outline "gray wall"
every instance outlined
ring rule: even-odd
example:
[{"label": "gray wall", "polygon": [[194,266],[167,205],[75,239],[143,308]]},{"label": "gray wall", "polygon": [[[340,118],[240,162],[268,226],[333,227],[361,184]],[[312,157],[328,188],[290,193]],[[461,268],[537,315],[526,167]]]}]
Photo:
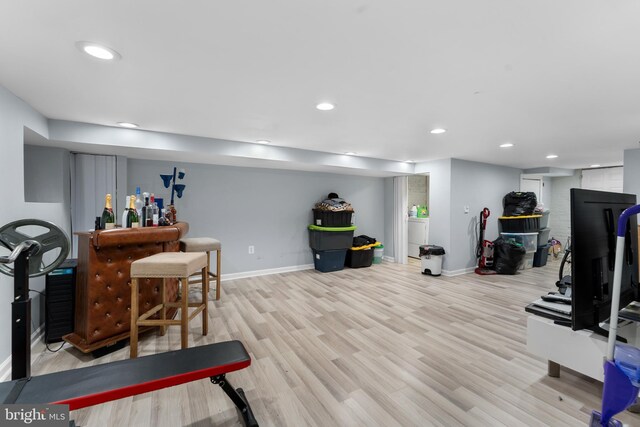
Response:
[{"label": "gray wall", "polygon": [[553,187],[552,177],[548,177],[544,176],[542,180],[543,187],[542,190],[542,200],[546,209],[549,209],[551,202]]},{"label": "gray wall", "polygon": [[[491,215],[487,222],[487,228],[485,234],[485,240],[495,240],[498,236],[498,217],[502,215],[502,202],[504,195],[519,188],[521,170],[513,168],[499,166],[456,159],[452,159],[451,166],[451,249],[448,253],[447,270],[453,271],[473,267],[477,264],[475,256],[475,251],[477,240],[476,230],[478,226],[479,214],[484,207],[489,207]],[[470,213],[464,214],[464,206],[469,206]]]},{"label": "gray wall", "polygon": [[[0,227],[12,221],[25,218],[34,218],[52,221],[69,233],[69,208],[62,203],[25,203],[24,164],[24,139],[25,127],[30,129],[45,137],[48,137],[47,122],[45,118],[20,99],[0,85],[0,143],[2,154],[0,158],[0,182],[4,183],[0,190]],[[10,305],[13,295],[13,279],[7,276],[0,274],[0,362],[4,361],[10,354]],[[32,293],[33,302],[32,313],[32,324],[36,327],[40,325],[43,308],[40,294]],[[32,289],[41,290],[45,287],[43,278],[31,279],[30,285]]]},{"label": "gray wall", "polygon": [[30,145],[24,145],[24,193],[26,202],[55,203],[65,203],[68,207],[70,199],[70,180],[69,176],[70,172],[69,166],[70,158],[70,154],[67,150],[59,148]]},{"label": "gray wall", "polygon": [[624,176],[623,179],[623,192],[636,195],[638,200],[640,201],[640,149],[624,150],[623,171]]},{"label": "gray wall", "polygon": [[[444,247],[448,255],[451,251],[451,193],[452,189],[451,185],[452,159],[442,159],[433,161],[416,164],[415,170],[416,174],[429,174],[429,200],[428,204],[429,210],[429,244],[434,244]],[[451,257],[447,255],[443,259],[443,270],[451,270]]]},{"label": "gray wall", "polygon": [[570,188],[581,188],[581,170],[576,170],[574,175],[566,177],[552,177],[552,184],[551,204],[546,206],[550,208],[549,225],[551,229],[550,236],[560,241],[564,246],[570,233],[571,220],[570,217]]},{"label": "gray wall", "polygon": [[[357,229],[356,234],[365,234],[380,240],[384,238],[385,191],[383,178],[362,177],[333,174],[281,170],[166,162],[162,161],[128,159],[128,192],[132,195],[137,185],[144,191],[153,192],[169,203],[169,190],[164,188],[160,175],[171,173],[174,165],[186,169],[185,179],[179,182],[186,184],[183,199],[175,199],[179,219],[190,222],[190,237],[212,237],[220,240],[223,246],[223,274],[236,273],[312,264],[314,259],[309,248],[307,227],[313,220],[311,209],[315,203],[322,200],[329,192],[336,192],[354,206]],[[255,245],[255,255],[248,254],[248,245]]]}]

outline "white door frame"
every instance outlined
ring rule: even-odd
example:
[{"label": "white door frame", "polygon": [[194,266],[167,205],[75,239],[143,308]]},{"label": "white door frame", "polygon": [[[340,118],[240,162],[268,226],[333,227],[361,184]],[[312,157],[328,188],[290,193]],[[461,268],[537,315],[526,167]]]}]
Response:
[{"label": "white door frame", "polygon": [[543,180],[543,176],[541,175],[522,174],[520,180],[520,191],[523,191],[523,185],[525,181],[529,181],[529,184],[533,184],[535,187],[535,181],[537,181],[537,189],[536,194],[538,203],[544,203],[543,196],[543,187],[544,185]]},{"label": "white door frame", "polygon": [[401,264],[408,264],[408,213],[407,209],[408,199],[408,176],[397,176],[393,178],[394,188],[393,226],[393,241],[395,262]]}]

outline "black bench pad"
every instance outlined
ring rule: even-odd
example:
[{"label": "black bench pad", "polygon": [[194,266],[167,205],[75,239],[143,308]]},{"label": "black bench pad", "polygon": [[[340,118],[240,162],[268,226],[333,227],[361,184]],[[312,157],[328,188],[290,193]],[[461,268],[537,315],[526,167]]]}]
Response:
[{"label": "black bench pad", "polygon": [[[251,363],[251,358],[240,341],[228,341],[137,358],[32,377],[24,387],[13,403],[37,403],[68,404],[71,410],[78,409],[193,381],[235,371],[248,367]],[[5,401],[20,379],[0,384],[0,403]]]}]

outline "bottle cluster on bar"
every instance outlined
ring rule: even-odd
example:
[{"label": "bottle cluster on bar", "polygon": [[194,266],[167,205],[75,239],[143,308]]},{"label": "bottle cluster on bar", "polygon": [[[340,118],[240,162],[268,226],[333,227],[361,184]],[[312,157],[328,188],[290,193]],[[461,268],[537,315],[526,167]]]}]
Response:
[{"label": "bottle cluster on bar", "polygon": [[[171,225],[176,222],[176,211],[174,206],[170,205],[165,209],[158,206],[153,193],[145,192],[141,194],[140,187],[136,187],[136,194],[126,197],[125,208],[121,217],[121,228],[153,227]],[[116,220],[112,206],[112,195],[108,193],[105,197],[105,207],[101,216],[96,218],[96,229],[112,229],[116,227]]]}]

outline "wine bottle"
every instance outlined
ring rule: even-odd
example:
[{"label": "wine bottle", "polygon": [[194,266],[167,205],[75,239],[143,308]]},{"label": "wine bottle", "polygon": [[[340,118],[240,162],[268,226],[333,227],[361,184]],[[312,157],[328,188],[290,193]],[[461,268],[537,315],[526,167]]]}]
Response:
[{"label": "wine bottle", "polygon": [[144,203],[140,195],[140,187],[136,187],[135,203],[135,207],[139,219],[142,215],[142,210]]},{"label": "wine bottle", "polygon": [[101,229],[111,229],[115,228],[115,218],[112,207],[112,198],[111,194],[106,194],[105,199],[105,207],[102,214],[101,219]]},{"label": "wine bottle", "polygon": [[127,220],[127,227],[130,228],[138,228],[139,226],[139,217],[136,208],[135,204],[136,200],[136,196],[132,195],[130,199],[130,203],[128,211]]},{"label": "wine bottle", "polygon": [[145,206],[143,209],[144,211],[145,227],[149,227],[153,226],[153,211],[152,206],[150,203],[150,199],[149,197],[145,197]]},{"label": "wine bottle", "polygon": [[124,210],[122,215],[122,219],[121,226],[124,228],[128,228],[127,221],[127,220],[129,209],[131,198],[131,196],[127,195],[126,197],[126,201],[124,206]]},{"label": "wine bottle", "polygon": [[141,209],[141,210],[140,219],[141,217],[140,226],[142,227],[146,227],[147,225],[147,208],[149,204],[149,194],[145,192],[144,194],[143,192],[143,201],[144,203]]},{"label": "wine bottle", "polygon": [[150,201],[152,216],[152,226],[157,227],[158,227],[159,223],[159,210],[158,206],[155,201],[155,195],[152,193],[150,197]]}]

